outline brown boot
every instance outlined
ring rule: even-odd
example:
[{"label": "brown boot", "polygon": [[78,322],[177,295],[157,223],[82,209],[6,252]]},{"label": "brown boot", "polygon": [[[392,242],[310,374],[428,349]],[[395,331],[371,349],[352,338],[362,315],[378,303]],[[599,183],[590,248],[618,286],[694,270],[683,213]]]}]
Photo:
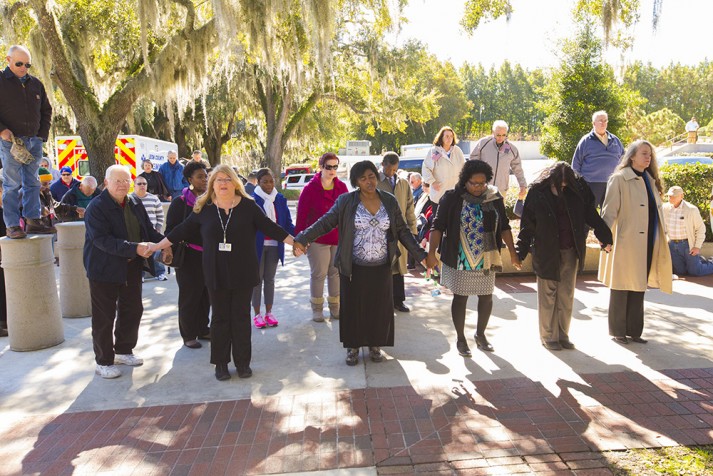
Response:
[{"label": "brown boot", "polygon": [[31,234],[53,234],[57,232],[54,226],[50,226],[45,223],[39,219],[26,219],[26,233]]},{"label": "brown boot", "polygon": [[26,233],[24,232],[20,226],[9,226],[11,227],[7,227],[6,236],[11,239],[21,239],[26,237]]}]

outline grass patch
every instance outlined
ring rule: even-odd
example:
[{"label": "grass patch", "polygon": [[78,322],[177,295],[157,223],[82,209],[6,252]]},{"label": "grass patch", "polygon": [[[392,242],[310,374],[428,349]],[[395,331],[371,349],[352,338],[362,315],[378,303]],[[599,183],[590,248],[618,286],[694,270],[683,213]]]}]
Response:
[{"label": "grass patch", "polygon": [[288,200],[298,200],[300,195],[301,190],[289,189],[285,189],[283,190],[277,190]]},{"label": "grass patch", "polygon": [[696,476],[713,475],[713,444],[704,446],[684,446],[609,452],[602,453],[609,463],[611,471],[617,476],[626,476],[630,475],[643,476],[673,475],[678,476]]}]

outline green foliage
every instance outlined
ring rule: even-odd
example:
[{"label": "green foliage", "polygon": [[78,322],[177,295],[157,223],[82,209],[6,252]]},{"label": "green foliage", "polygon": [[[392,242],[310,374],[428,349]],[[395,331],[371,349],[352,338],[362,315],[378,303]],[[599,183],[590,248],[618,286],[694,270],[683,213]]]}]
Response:
[{"label": "green foliage", "polygon": [[[623,83],[627,88],[638,91],[646,100],[642,107],[646,115],[665,108],[670,110],[686,122],[694,115],[701,125],[713,120],[713,102],[701,99],[713,96],[713,62],[704,61],[694,66],[675,64],[659,69],[648,63],[635,62],[624,71]],[[679,133],[684,131],[680,128]]]},{"label": "green foliage", "polygon": [[509,19],[510,15],[512,14],[513,10],[510,0],[466,0],[464,16],[461,21],[461,26],[468,32],[472,32],[477,29],[481,22],[486,22],[504,16]]},{"label": "green foliage", "polygon": [[678,135],[685,129],[685,122],[676,114],[667,108],[665,108],[642,117],[632,125],[630,127],[632,133],[631,140],[640,139],[645,139],[657,146]]},{"label": "green foliage", "polygon": [[606,110],[609,117],[608,130],[616,135],[622,124],[621,117],[624,111],[624,101],[621,89],[616,82],[611,67],[604,63],[601,54],[601,42],[595,35],[591,25],[584,25],[579,31],[575,40],[565,42],[563,49],[564,57],[558,69],[554,71],[552,79],[545,88],[546,100],[541,104],[542,112],[546,115],[541,138],[541,152],[547,156],[570,163],[577,144],[582,135],[591,130],[591,115],[598,110]]},{"label": "green foliage", "polygon": [[680,186],[685,192],[684,200],[698,207],[701,213],[702,218],[706,224],[706,241],[713,241],[713,234],[711,233],[710,222],[711,184],[713,184],[713,166],[701,164],[686,164],[682,165],[665,165],[661,167],[660,174],[666,190],[672,186]]}]

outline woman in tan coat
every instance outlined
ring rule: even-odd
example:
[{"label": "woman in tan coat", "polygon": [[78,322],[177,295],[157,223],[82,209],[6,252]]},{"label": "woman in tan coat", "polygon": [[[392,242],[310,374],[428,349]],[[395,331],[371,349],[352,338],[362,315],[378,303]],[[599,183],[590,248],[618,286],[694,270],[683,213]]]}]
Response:
[{"label": "woman in tan coat", "polygon": [[600,255],[598,279],[611,289],[609,308],[609,333],[617,343],[627,344],[630,340],[639,343],[648,342],[641,337],[644,322],[644,293],[648,286],[672,293],[672,267],[670,254],[666,239],[665,223],[662,208],[663,186],[660,179],[653,146],[647,141],[639,140],[630,145],[608,183],[601,216],[613,232],[613,245],[611,253]]}]

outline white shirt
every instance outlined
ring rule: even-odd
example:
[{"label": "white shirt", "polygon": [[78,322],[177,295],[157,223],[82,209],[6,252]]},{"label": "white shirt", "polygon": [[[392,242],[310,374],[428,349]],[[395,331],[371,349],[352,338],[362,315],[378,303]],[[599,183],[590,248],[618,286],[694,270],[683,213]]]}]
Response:
[{"label": "white shirt", "polygon": [[696,132],[699,128],[699,124],[695,121],[690,121],[686,124],[685,129],[688,132]]}]

